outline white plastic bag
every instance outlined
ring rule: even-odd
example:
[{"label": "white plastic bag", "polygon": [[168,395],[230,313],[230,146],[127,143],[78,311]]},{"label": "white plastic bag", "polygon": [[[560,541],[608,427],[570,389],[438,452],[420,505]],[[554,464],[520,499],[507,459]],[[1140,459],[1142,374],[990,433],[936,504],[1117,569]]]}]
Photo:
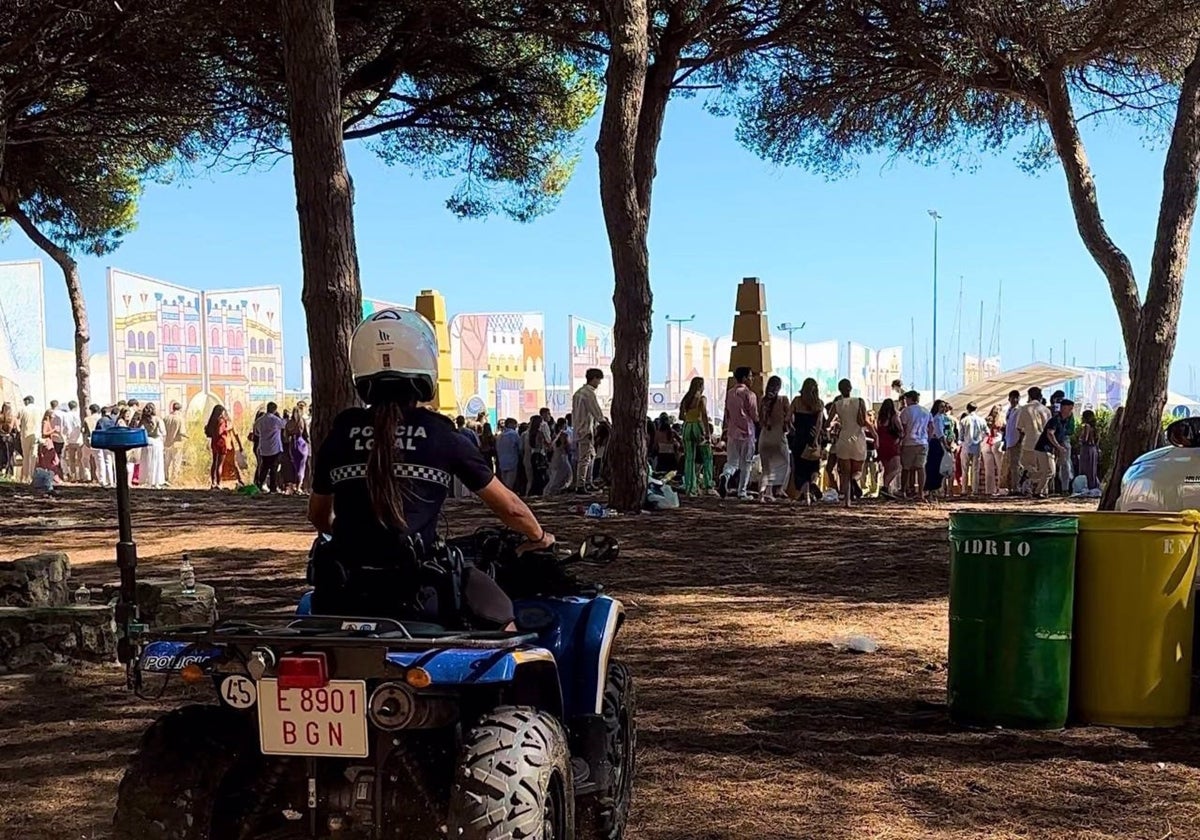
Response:
[{"label": "white plastic bag", "polygon": [[946,451],[943,455],[940,464],[939,471],[942,476],[952,476],[955,471],[955,458],[952,452]]},{"label": "white plastic bag", "polygon": [[763,473],[761,457],[756,454],[753,459],[750,468],[750,472],[749,485],[761,486],[763,479]]},{"label": "white plastic bag", "polygon": [[863,653],[867,654],[874,653],[879,649],[879,645],[875,640],[868,636],[859,634],[836,638],[831,644],[834,648],[840,651],[856,653]]},{"label": "white plastic bag", "polygon": [[678,508],[680,504],[678,493],[669,485],[653,479],[648,486],[644,508],[651,511],[673,509]]}]

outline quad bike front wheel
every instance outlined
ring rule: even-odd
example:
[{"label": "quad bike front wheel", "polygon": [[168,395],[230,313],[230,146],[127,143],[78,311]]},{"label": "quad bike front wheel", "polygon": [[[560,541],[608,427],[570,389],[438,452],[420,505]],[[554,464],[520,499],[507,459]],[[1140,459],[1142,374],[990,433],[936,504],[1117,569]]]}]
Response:
[{"label": "quad bike front wheel", "polygon": [[258,745],[251,719],[232,710],[214,705],[191,705],[174,710],[156,721],[145,733],[120,783],[114,825],[114,840],[234,840],[252,812],[245,797],[254,790],[253,777],[259,761]]},{"label": "quad bike front wheel", "polygon": [[466,733],[465,744],[455,772],[448,817],[448,837],[460,840],[505,840],[522,837],[531,840],[575,840],[573,776],[566,734],[557,720],[543,712],[527,707],[503,707],[488,714]]},{"label": "quad bike front wheel", "polygon": [[605,727],[607,758],[611,768],[610,783],[606,789],[581,799],[579,806],[579,836],[581,840],[622,840],[628,820],[636,771],[636,745],[637,741],[636,718],[636,691],[631,671],[624,663],[614,660],[610,664],[603,700],[602,713]]}]

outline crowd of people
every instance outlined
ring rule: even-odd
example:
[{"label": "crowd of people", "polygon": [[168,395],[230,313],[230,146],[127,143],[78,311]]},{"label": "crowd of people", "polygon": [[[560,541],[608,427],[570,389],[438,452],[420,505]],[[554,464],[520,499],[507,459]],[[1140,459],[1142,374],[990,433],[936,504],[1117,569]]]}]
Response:
[{"label": "crowd of people", "polygon": [[90,405],[82,417],[77,402],[52,400],[44,411],[36,405],[33,396],[26,396],[20,409],[16,413],[8,402],[0,406],[0,475],[17,479],[15,464],[19,457],[21,462],[20,480],[31,483],[60,481],[97,484],[103,487],[115,487],[115,468],[112,453],[90,447],[92,432],[113,426],[145,428],[148,444],[144,449],[130,450],[129,461],[135,483],[154,488],[166,487],[179,472],[183,444],[187,437],[185,420],[180,403],[172,403],[167,414],[161,414],[153,402],[142,404],[135,400],[123,401],[111,406]]},{"label": "crowd of people", "polygon": [[255,461],[252,479],[247,483],[245,476],[250,467],[242,437],[224,405],[214,405],[204,428],[211,457],[208,474],[211,490],[220,489],[224,481],[233,480],[237,489],[252,485],[260,492],[289,494],[306,494],[311,488],[311,476],[308,469],[311,452],[310,417],[307,403],[301,400],[289,410],[282,411],[276,402],[267,402],[264,409],[257,412],[247,436]]},{"label": "crowd of people", "polygon": [[[708,495],[764,501],[835,499],[847,506],[864,496],[928,501],[953,495],[1026,495],[1043,498],[1051,493],[1099,493],[1099,435],[1095,413],[1089,410],[1076,417],[1074,403],[1059,390],[1046,399],[1039,388],[1009,394],[1007,406],[966,406],[960,411],[941,398],[925,408],[918,393],[893,381],[893,395],[874,409],[843,379],[832,402],[823,402],[816,380],[806,379],[795,397],[782,393],[780,377],[769,377],[760,398],[751,387],[751,370],[739,367],[725,396],[723,424],[719,434],[710,414],[703,377],[693,378],[674,419],[666,413],[647,423],[648,468],[668,478],[682,474],[679,484],[687,496]],[[60,481],[115,486],[113,454],[90,447],[91,432],[109,426],[145,428],[149,445],[129,452],[130,482],[137,487],[163,488],[179,480],[188,432],[182,405],[173,401],[164,414],[152,403],[129,399],[110,406],[91,405],[82,418],[75,401],[52,401],[44,412],[27,396],[17,412],[9,402],[0,407],[0,476],[16,478],[16,459],[21,457],[20,479],[32,483],[39,473]],[[572,411],[556,419],[547,407],[524,423],[509,417],[494,430],[486,411],[471,419],[456,417],[456,431],[477,446],[506,487],[526,497],[592,492],[609,478],[605,455],[611,431],[596,394],[605,374],[593,368],[572,398]],[[262,492],[300,494],[310,491],[309,407],[303,401],[284,411],[273,401],[257,412],[244,441],[226,407],[215,405],[206,422],[209,486],[216,490],[229,480],[238,488],[253,484]]]},{"label": "crowd of people", "polygon": [[[41,410],[32,396],[26,396],[19,411],[7,402],[0,406],[0,477],[51,486],[58,482],[116,487],[115,464],[113,453],[91,447],[92,432],[112,427],[144,428],[148,445],[127,452],[129,479],[132,486],[161,489],[180,481],[189,434],[185,413],[179,402],[172,402],[164,414],[151,402],[142,403],[136,399],[122,400],[111,406],[90,405],[82,417],[76,401],[51,401],[47,409]],[[310,447],[308,410],[302,401],[283,416],[274,401],[258,412],[247,436],[255,462],[252,483],[267,492],[303,492],[309,487],[307,469]],[[227,410],[219,405],[214,408],[204,429],[212,459],[209,471],[211,488],[219,488],[223,481],[233,480],[238,488],[247,485],[243,474],[250,469],[243,441]]]},{"label": "crowd of people", "polygon": [[[606,481],[605,454],[612,426],[604,416],[597,393],[605,374],[599,369],[589,369],[585,376],[586,381],[573,395],[571,412],[557,419],[545,406],[525,423],[511,417],[499,424],[499,433],[494,429],[486,412],[480,412],[473,420],[460,415],[455,421],[457,432],[477,446],[506,487],[524,497],[548,496],[569,493],[588,494]],[[456,488],[456,496],[470,495],[461,486]]]},{"label": "crowd of people", "polygon": [[[1013,390],[1006,406],[980,407],[970,403],[960,411],[943,399],[923,407],[920,394],[894,381],[893,395],[875,408],[853,394],[849,380],[838,382],[838,396],[825,404],[814,379],[805,379],[799,393],[789,400],[778,376],[768,378],[761,399],[751,387],[751,370],[739,368],[725,398],[723,428],[718,436],[709,415],[703,378],[694,379],[681,402],[677,422],[664,413],[653,425],[650,458],[662,474],[684,467],[683,489],[690,495],[710,493],[742,500],[756,498],[762,501],[834,499],[848,506],[863,496],[929,501],[954,495],[979,496],[1018,495],[1045,497],[1052,492],[1099,494],[1099,435],[1095,413],[1089,410],[1076,417],[1074,403],[1058,390],[1046,401],[1040,388],[1031,388],[1025,396]],[[714,478],[714,461],[725,455],[724,468]]]}]

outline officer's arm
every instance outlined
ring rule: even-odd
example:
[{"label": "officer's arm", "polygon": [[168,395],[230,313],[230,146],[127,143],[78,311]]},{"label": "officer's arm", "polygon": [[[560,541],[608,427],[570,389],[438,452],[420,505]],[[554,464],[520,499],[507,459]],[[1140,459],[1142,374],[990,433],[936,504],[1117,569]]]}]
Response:
[{"label": "officer's arm", "polygon": [[333,496],[313,493],[309,498],[307,517],[309,522],[313,525],[319,533],[328,533],[332,532],[333,514]]},{"label": "officer's arm", "polygon": [[494,478],[482,489],[477,494],[483,502],[503,523],[507,527],[523,535],[529,543],[539,548],[553,545],[554,537],[545,531],[524,501],[509,489],[498,478]]},{"label": "officer's arm", "polygon": [[319,533],[331,534],[334,517],[334,507],[333,484],[329,468],[338,462],[336,448],[338,441],[347,439],[330,433],[317,451],[312,466],[312,489],[308,505],[307,518]]}]

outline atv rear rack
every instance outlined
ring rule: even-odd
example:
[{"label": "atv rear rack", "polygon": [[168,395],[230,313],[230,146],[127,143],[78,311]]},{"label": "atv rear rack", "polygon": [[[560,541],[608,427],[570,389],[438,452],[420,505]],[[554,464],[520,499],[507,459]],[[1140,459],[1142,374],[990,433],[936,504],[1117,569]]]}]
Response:
[{"label": "atv rear rack", "polygon": [[[537,634],[502,631],[447,631],[434,625],[383,618],[330,616],[287,618],[276,615],[251,615],[220,621],[212,625],[184,625],[157,629],[145,635],[154,641],[186,642],[196,644],[254,644],[267,642],[292,643],[303,641],[336,642],[339,646],[356,647],[377,647],[382,645],[394,650],[425,651],[436,649],[478,649],[511,650],[537,641]],[[428,634],[414,635],[410,628],[424,628]]]}]

